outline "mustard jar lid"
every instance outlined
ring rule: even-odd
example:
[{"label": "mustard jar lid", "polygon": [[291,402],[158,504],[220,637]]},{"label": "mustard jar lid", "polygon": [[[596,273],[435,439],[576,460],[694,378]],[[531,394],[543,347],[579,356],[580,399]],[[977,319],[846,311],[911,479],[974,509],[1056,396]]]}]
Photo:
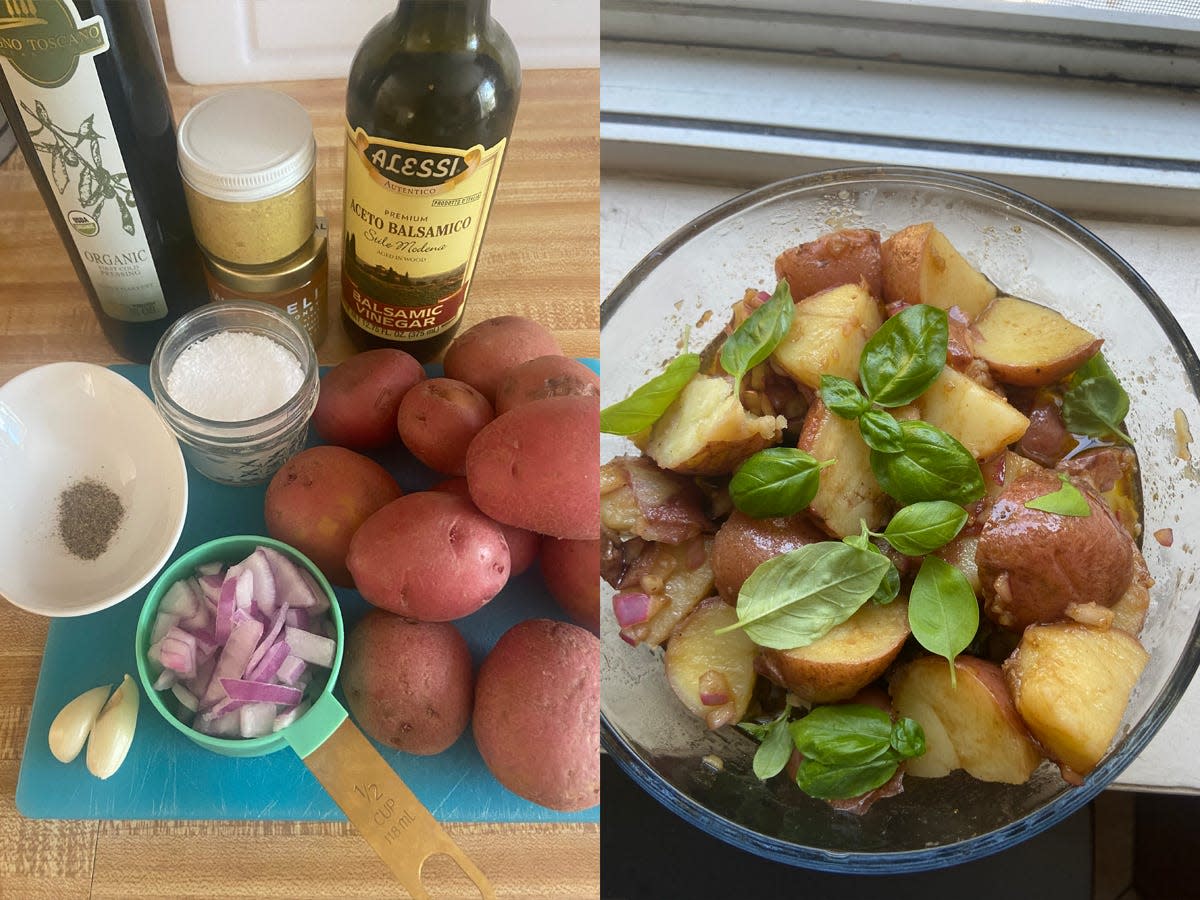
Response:
[{"label": "mustard jar lid", "polygon": [[299,185],[313,169],[317,156],[310,115],[295,99],[277,91],[256,87],[223,91],[200,102],[185,115],[178,129],[178,156],[181,175],[194,191],[214,199],[235,202],[252,202],[277,196]]}]

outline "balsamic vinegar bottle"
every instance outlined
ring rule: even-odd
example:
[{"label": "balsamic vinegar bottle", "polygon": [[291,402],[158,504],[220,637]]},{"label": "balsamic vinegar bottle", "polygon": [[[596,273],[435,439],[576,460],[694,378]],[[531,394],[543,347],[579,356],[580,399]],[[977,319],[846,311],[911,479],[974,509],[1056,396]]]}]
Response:
[{"label": "balsamic vinegar bottle", "polygon": [[366,36],[352,63],[347,92],[347,141],[343,270],[343,320],[347,333],[359,348],[388,346],[403,349],[424,361],[435,357],[447,346],[460,323],[518,104],[521,74],[517,54],[506,32],[491,18],[487,0],[400,0],[395,13],[377,24]]},{"label": "balsamic vinegar bottle", "polygon": [[203,275],[177,167],[174,125],[149,0],[0,0],[0,102],[109,342],[123,357],[148,363],[158,338],[177,317],[207,299]]}]

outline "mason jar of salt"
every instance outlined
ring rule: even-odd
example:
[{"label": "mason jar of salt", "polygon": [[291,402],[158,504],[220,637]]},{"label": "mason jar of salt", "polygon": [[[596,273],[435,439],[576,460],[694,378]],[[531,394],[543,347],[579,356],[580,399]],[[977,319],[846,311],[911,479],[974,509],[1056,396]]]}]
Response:
[{"label": "mason jar of salt", "polygon": [[253,301],[236,301],[201,307],[179,319],[161,338],[150,365],[150,384],[159,413],[180,441],[186,459],[198,472],[219,483],[235,485],[260,483],[270,478],[287,459],[303,448],[319,390],[319,370],[315,351],[306,330],[276,307]]}]

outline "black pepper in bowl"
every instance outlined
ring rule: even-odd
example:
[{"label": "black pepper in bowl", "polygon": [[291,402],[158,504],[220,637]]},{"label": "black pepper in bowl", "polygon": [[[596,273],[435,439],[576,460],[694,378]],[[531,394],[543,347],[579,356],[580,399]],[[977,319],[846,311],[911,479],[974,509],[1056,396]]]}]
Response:
[{"label": "black pepper in bowl", "polygon": [[58,532],[69,552],[83,560],[94,560],[106,551],[125,514],[125,510],[118,495],[105,485],[93,479],[88,478],[77,481],[62,491],[58,499]]}]

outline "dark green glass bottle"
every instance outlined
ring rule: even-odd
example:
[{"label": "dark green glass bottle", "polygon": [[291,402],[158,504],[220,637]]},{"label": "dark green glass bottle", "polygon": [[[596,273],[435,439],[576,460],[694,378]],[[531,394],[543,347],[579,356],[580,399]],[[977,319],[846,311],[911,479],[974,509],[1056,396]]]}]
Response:
[{"label": "dark green glass bottle", "polygon": [[342,317],[348,334],[359,347],[392,347],[406,350],[421,360],[433,359],[448,345],[460,322],[517,107],[521,78],[518,58],[508,34],[490,17],[488,0],[401,0],[395,12],[368,32],[353,61],[346,92],[347,140]]}]

